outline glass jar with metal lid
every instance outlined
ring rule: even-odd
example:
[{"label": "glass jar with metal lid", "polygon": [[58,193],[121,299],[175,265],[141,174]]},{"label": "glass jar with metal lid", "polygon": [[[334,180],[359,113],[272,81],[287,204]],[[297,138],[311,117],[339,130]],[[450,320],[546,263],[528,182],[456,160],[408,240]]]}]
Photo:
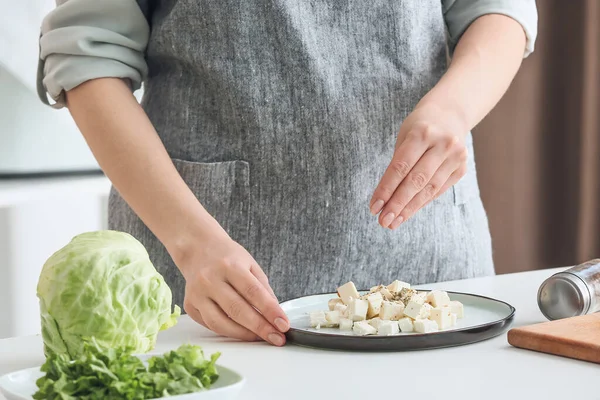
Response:
[{"label": "glass jar with metal lid", "polygon": [[594,259],[579,265],[553,275],[544,281],[538,291],[538,306],[546,318],[550,320],[554,320],[588,314],[600,311],[600,259]]}]

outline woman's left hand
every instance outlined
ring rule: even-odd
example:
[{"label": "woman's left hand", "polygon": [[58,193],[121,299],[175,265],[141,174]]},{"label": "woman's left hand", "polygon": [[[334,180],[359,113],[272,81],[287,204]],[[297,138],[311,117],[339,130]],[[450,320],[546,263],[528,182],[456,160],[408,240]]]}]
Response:
[{"label": "woman's left hand", "polygon": [[459,115],[430,105],[423,105],[416,108],[404,121],[400,129],[393,157],[374,193],[369,205],[372,215],[379,214],[379,222],[381,226],[392,229],[396,228],[430,202],[441,195],[464,176],[467,170],[467,159],[468,153],[464,143],[468,130]]}]

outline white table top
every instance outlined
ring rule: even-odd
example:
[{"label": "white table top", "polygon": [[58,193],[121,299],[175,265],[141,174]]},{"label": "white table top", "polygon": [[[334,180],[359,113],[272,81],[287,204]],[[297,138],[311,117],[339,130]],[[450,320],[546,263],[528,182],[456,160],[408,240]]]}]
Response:
[{"label": "white table top", "polygon": [[[178,325],[160,335],[156,350],[162,352],[188,342],[202,345],[207,353],[222,351],[220,363],[239,372],[247,378],[247,383],[239,400],[290,399],[352,399],[379,398],[450,399],[554,399],[577,398],[600,399],[598,384],[600,365],[514,348],[507,343],[506,334],[477,344],[443,349],[396,353],[351,353],[310,349],[289,345],[279,349],[262,343],[242,343],[216,337],[184,316]],[[537,308],[536,297],[537,290],[543,279],[561,269],[553,269],[428,285],[426,287],[475,293],[504,300],[516,307],[517,311],[513,327],[546,321]],[[41,364],[43,360],[41,337],[23,337],[0,340],[0,374]]]}]

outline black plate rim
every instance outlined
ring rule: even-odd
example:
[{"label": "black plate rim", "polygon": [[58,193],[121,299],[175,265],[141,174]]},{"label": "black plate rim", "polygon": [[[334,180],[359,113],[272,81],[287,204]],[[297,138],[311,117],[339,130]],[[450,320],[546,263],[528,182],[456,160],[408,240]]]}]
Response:
[{"label": "black plate rim", "polygon": [[[413,341],[427,337],[435,338],[453,336],[457,335],[461,337],[465,334],[477,334],[478,338],[472,338],[469,340],[459,340],[451,344],[447,344],[415,347],[407,350],[412,350],[431,349],[449,347],[473,343],[488,339],[497,336],[502,333],[503,329],[509,326],[512,322],[516,313],[516,308],[507,302],[491,297],[467,292],[445,291],[450,294],[462,295],[474,297],[495,302],[507,306],[509,310],[509,314],[505,317],[494,321],[453,330],[433,332],[429,333],[415,333],[408,335],[379,336],[375,335],[363,336],[358,336],[329,333],[325,334],[304,329],[300,329],[291,327],[286,334],[288,342],[308,347],[313,347],[332,349],[350,349],[346,346],[307,345],[297,340],[297,336],[310,338],[310,341],[322,339],[328,342],[338,340],[348,341],[349,340],[358,340],[367,347],[376,346],[372,349],[377,349],[378,342],[387,343],[392,339],[399,344],[406,340]],[[308,297],[328,295],[335,295],[335,292],[326,292],[305,296],[301,296],[281,302],[282,306],[288,303]],[[386,349],[400,349],[401,346],[382,346]],[[430,291],[433,289],[419,288],[418,291]],[[494,328],[498,328],[496,333],[489,334]],[[359,290],[359,292],[368,292],[368,290]],[[481,332],[477,332],[484,328],[488,328]]]}]

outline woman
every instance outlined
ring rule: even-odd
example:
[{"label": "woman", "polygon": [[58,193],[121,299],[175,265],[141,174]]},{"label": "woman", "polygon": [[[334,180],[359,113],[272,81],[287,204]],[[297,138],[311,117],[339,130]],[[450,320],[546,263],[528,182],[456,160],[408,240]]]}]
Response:
[{"label": "woman", "polygon": [[[350,279],[362,288],[399,278],[414,284],[494,274],[487,218],[479,196],[470,131],[496,104],[519,68],[522,58],[533,50],[537,20],[534,0],[385,0],[373,2],[340,0],[250,0],[246,2],[194,0],[65,0],[44,20],[40,45],[40,95],[46,103],[48,92],[59,108],[67,105],[100,165],[115,186],[110,198],[110,228],[132,233],[148,248],[150,256],[173,290],[174,299],[196,321],[222,335],[247,340],[263,339],[274,345],[282,345],[289,323],[276,300],[330,290]],[[144,81],[142,107],[130,93]],[[447,48],[453,56],[448,68]]]}]

